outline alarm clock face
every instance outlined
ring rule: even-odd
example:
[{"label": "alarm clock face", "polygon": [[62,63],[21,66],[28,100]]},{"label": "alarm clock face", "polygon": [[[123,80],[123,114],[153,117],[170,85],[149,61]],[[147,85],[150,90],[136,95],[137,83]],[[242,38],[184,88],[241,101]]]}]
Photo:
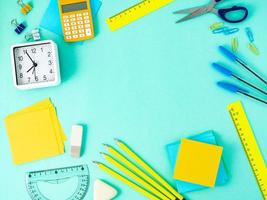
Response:
[{"label": "alarm clock face", "polygon": [[13,54],[14,76],[16,83],[15,83],[17,87],[22,87],[22,89],[28,89],[40,87],[45,87],[55,85],[59,82],[59,74],[57,53],[55,44],[51,41],[44,41],[42,42],[28,43],[21,45],[13,46],[12,48]]}]

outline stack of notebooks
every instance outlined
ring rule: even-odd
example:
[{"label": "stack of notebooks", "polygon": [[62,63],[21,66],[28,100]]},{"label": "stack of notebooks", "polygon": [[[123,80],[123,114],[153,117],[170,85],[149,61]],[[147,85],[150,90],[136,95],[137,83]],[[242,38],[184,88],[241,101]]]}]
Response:
[{"label": "stack of notebooks", "polygon": [[5,124],[10,143],[14,164],[22,164],[28,162],[58,155],[64,153],[64,142],[67,139],[60,124],[59,120],[57,116],[55,108],[49,99],[46,99],[31,106],[16,112],[6,117]]},{"label": "stack of notebooks", "polygon": [[217,186],[225,184],[228,180],[228,176],[222,159],[222,152],[223,148],[217,145],[217,143],[213,131],[208,131],[201,134],[169,144],[166,147],[170,163],[174,171],[173,173],[173,177],[176,181],[177,190],[182,193],[199,190],[204,188]]}]

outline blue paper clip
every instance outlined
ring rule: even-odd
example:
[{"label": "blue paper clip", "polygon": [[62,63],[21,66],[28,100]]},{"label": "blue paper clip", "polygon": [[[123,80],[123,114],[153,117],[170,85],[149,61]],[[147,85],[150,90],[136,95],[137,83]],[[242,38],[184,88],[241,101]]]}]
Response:
[{"label": "blue paper clip", "polygon": [[239,31],[239,28],[229,28],[224,31],[224,35],[228,35],[233,34]]},{"label": "blue paper clip", "polygon": [[16,26],[15,30],[14,30],[17,34],[21,34],[25,29],[27,27],[22,23],[19,24],[16,19],[13,19],[11,22],[12,25]]},{"label": "blue paper clip", "polygon": [[226,26],[219,28],[212,31],[213,35],[214,34],[224,33],[227,29],[228,31],[228,27],[224,27]]},{"label": "blue paper clip", "polygon": [[254,38],[253,33],[251,29],[252,28],[246,27],[245,30],[247,36],[250,42],[253,43],[254,42]]}]

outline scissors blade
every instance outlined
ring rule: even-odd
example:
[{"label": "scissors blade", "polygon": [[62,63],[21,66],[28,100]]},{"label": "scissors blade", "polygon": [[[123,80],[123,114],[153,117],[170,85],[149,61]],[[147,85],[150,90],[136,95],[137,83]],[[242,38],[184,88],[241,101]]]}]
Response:
[{"label": "scissors blade", "polygon": [[174,10],[173,14],[181,14],[192,13],[203,7],[204,6],[197,6],[199,7],[195,7],[181,10],[175,11]]},{"label": "scissors blade", "polygon": [[175,22],[178,23],[189,20],[190,19],[200,16],[208,12],[210,12],[210,7],[208,6],[204,6],[206,7],[202,7],[193,12],[187,16]]}]

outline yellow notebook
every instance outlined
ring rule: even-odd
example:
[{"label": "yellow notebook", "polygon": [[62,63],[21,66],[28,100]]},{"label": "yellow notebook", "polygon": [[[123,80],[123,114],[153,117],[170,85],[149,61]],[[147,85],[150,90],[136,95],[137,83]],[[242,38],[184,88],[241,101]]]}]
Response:
[{"label": "yellow notebook", "polygon": [[222,147],[192,140],[186,139],[182,139],[179,152],[177,156],[177,159],[174,174],[174,179],[180,180],[188,182],[205,186],[212,187],[215,185],[216,180],[223,149]]},{"label": "yellow notebook", "polygon": [[28,162],[45,158],[58,155],[64,153],[64,142],[66,139],[66,137],[61,126],[56,114],[56,111],[53,105],[49,99],[44,100],[10,115],[5,119],[5,124],[10,143],[14,164],[22,164]]}]

